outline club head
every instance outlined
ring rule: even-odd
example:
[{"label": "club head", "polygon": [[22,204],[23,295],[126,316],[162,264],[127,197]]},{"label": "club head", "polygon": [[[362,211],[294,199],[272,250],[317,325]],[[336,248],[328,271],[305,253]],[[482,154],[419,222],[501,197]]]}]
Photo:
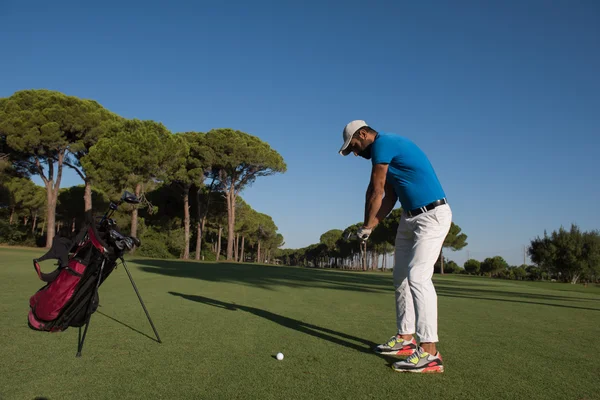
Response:
[{"label": "club head", "polygon": [[138,238],[131,236],[130,235],[130,239],[134,242],[133,243],[136,247],[140,247],[141,246],[141,242]]},{"label": "club head", "polygon": [[346,232],[344,235],[344,240],[349,241],[347,240],[356,239],[356,234],[351,232]]},{"label": "club head", "polygon": [[125,191],[122,196],[121,199],[121,201],[132,204],[136,204],[140,203],[140,200],[133,194],[128,191]]}]

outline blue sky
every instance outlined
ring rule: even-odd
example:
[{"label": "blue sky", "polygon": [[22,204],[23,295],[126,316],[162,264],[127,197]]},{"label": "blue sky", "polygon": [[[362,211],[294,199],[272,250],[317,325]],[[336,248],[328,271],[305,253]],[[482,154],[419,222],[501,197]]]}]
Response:
[{"label": "blue sky", "polygon": [[[45,88],[95,100],[123,117],[158,120],[174,132],[229,127],[257,135],[282,154],[289,168],[286,174],[263,178],[241,194],[256,210],[270,214],[286,239],[286,247],[302,247],[318,241],[321,234],[332,228],[343,228],[362,219],[370,166],[364,159],[338,156],[343,126],[352,119],[364,119],[376,129],[403,134],[416,142],[429,156],[446,191],[457,223],[469,237],[465,250],[446,254],[461,265],[468,256],[479,259],[500,254],[511,264],[522,264],[525,245],[537,236],[576,222],[583,230],[600,229],[598,164],[593,159],[600,151],[600,4],[594,1],[402,2],[362,1],[299,2],[253,1],[203,2],[105,1],[87,5],[73,1],[48,2],[4,0],[0,9],[0,29],[3,60],[0,64],[0,98],[28,88]],[[74,174],[68,172],[62,186],[80,183]]]}]

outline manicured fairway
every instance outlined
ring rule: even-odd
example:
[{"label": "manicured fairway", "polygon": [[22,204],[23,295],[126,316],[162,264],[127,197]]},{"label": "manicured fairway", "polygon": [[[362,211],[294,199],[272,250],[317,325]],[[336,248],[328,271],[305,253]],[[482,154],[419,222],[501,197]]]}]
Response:
[{"label": "manicured fairway", "polygon": [[[163,342],[156,343],[151,328],[123,268],[119,267],[100,289],[100,309],[93,315],[82,358],[76,358],[77,329],[52,334],[32,331],[27,325],[28,299],[41,285],[30,262],[45,251],[0,247],[0,399],[239,399],[600,399],[600,288],[553,283],[520,282],[451,275],[434,277],[439,299],[440,346],[447,372],[439,375],[398,374],[389,367],[391,359],[380,357],[370,350],[374,345],[389,338],[395,331],[392,273],[362,273],[247,264],[205,263],[130,258],[128,265]],[[277,352],[285,353],[284,361],[275,360]],[[51,262],[44,263],[45,272],[53,268]]]}]

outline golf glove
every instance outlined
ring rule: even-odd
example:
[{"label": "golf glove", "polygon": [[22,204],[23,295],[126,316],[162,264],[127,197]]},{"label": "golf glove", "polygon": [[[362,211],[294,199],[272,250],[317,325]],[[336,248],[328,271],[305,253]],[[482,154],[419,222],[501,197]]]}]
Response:
[{"label": "golf glove", "polygon": [[364,227],[362,227],[358,229],[357,234],[358,239],[364,242],[365,241],[366,241],[372,232],[372,229]]}]

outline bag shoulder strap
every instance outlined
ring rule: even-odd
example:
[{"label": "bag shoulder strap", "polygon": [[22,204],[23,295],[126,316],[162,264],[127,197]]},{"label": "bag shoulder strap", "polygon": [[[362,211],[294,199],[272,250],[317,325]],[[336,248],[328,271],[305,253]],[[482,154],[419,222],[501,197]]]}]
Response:
[{"label": "bag shoulder strap", "polygon": [[40,266],[38,262],[38,259],[34,259],[33,262],[34,268],[36,271],[39,278],[43,281],[49,283],[53,281],[57,278],[60,273],[60,271],[61,267],[56,268],[53,272],[49,273],[43,273],[40,268]]},{"label": "bag shoulder strap", "polygon": [[[52,282],[60,274],[60,270],[68,266],[69,258],[69,251],[73,244],[73,240],[65,237],[55,236],[53,239],[51,248],[42,256],[33,260],[33,264],[37,274],[40,279],[45,282]],[[49,259],[58,259],[58,268],[54,271],[50,273],[43,273],[40,268],[39,262],[43,261]]]}]

